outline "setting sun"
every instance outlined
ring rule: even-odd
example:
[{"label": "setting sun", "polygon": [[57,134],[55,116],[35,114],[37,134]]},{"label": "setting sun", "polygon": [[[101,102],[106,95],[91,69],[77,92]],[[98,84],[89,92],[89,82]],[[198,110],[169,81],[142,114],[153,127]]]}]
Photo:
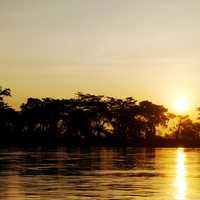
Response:
[{"label": "setting sun", "polygon": [[184,97],[180,97],[182,98],[178,98],[175,103],[175,108],[176,112],[181,113],[187,112],[188,110],[188,106],[189,108],[188,100]]}]

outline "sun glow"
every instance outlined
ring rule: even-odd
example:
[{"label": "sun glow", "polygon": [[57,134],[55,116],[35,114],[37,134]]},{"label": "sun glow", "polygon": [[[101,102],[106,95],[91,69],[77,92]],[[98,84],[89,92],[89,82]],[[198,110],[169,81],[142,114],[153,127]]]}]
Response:
[{"label": "sun glow", "polygon": [[185,97],[180,97],[182,98],[178,98],[175,103],[174,108],[175,106],[175,111],[178,113],[184,113],[188,111],[189,106],[188,101]]}]

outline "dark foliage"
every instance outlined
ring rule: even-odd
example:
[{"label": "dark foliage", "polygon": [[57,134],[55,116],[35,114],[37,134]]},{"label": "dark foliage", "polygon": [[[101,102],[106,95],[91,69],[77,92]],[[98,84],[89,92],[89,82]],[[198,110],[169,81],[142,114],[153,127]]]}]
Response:
[{"label": "dark foliage", "polygon": [[147,145],[161,145],[178,144],[181,140],[184,144],[185,141],[199,141],[199,136],[200,124],[194,123],[187,117],[175,117],[179,119],[170,136],[163,138],[157,134],[157,129],[166,126],[168,121],[176,116],[168,114],[166,108],[161,105],[156,105],[149,101],[143,101],[139,102],[130,97],[123,99],[79,93],[75,99],[58,99],[46,98],[42,99],[32,98],[28,98],[27,102],[21,105],[21,110],[17,112],[6,104],[4,98],[11,95],[10,89],[4,89],[0,88],[0,137],[1,145],[9,144],[36,145],[85,145],[132,145],[136,146]]}]

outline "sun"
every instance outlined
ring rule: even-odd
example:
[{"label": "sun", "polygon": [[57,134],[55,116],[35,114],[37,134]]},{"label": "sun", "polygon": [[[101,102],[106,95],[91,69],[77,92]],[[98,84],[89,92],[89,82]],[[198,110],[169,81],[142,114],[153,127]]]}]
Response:
[{"label": "sun", "polygon": [[187,98],[183,97],[179,97],[181,98],[178,98],[175,102],[174,108],[175,106],[175,111],[178,113],[184,113],[188,111],[189,105]]}]

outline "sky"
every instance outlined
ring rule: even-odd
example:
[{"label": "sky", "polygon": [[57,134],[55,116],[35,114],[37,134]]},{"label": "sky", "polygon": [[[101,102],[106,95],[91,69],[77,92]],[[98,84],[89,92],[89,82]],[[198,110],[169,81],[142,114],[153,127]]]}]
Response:
[{"label": "sky", "polygon": [[148,99],[158,104],[162,104],[170,109],[177,98],[182,97],[187,97],[191,109],[200,105],[200,0],[194,0],[110,0],[14,0],[0,0],[0,85],[11,88],[13,97],[8,101],[16,108],[29,97],[42,97],[65,98],[73,97],[79,91],[86,93],[99,94],[123,98],[131,96],[139,100]]}]

